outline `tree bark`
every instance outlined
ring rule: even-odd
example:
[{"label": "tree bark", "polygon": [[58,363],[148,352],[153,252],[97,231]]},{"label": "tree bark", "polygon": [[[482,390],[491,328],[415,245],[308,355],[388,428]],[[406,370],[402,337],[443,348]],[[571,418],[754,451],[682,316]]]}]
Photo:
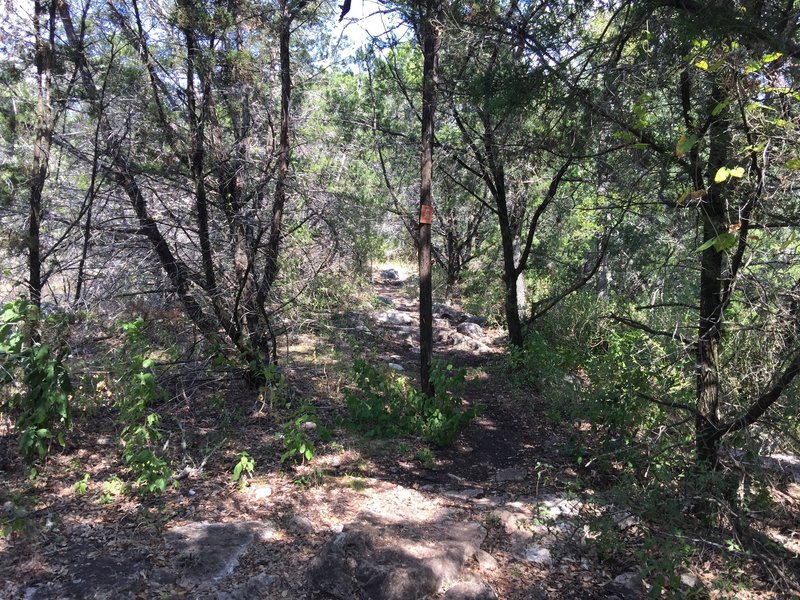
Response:
[{"label": "tree bark", "polygon": [[282,234],[283,215],[286,202],[291,153],[290,138],[290,113],[291,91],[290,44],[291,25],[293,18],[293,14],[290,9],[288,0],[281,0],[280,5],[281,9],[279,43],[279,49],[281,92],[281,116],[276,184],[273,206],[271,225],[267,251],[267,259],[265,267],[265,280],[267,287],[271,286],[277,277],[279,268],[278,259]]},{"label": "tree bark", "polygon": [[[715,470],[718,460],[718,442],[720,387],[719,367],[723,309],[723,254],[712,245],[702,252],[699,293],[700,311],[699,315],[698,340],[696,347],[696,400],[697,408],[695,430],[695,441],[698,464]],[[701,206],[703,241],[708,242],[727,229],[725,222],[726,213],[725,182],[714,183],[715,174],[719,168],[725,166],[729,151],[729,123],[726,117],[727,110],[720,115],[709,128],[708,193]],[[714,106],[725,100],[721,89],[715,85],[711,97]]]},{"label": "tree bark", "polygon": [[[42,289],[43,285],[42,276],[41,242],[40,235],[43,201],[43,190],[48,174],[50,152],[54,130],[51,101],[52,65],[55,35],[56,0],[35,0],[33,20],[35,39],[35,60],[37,75],[37,90],[36,129],[31,167],[28,234],[28,288],[30,300],[37,308],[41,308]],[[37,341],[39,337],[38,327],[33,327],[32,340]],[[43,19],[47,19],[46,24],[41,23]]]},{"label": "tree bark", "polygon": [[440,0],[427,0],[420,6],[422,14],[421,27],[423,54],[423,71],[421,153],[420,215],[418,256],[420,284],[420,302],[419,306],[420,328],[420,371],[422,392],[432,396],[434,392],[430,379],[433,340],[432,329],[431,231],[431,220],[433,200],[432,180],[433,168],[433,144],[434,126],[437,92],[439,50],[441,45],[441,25],[439,21],[441,6]]}]

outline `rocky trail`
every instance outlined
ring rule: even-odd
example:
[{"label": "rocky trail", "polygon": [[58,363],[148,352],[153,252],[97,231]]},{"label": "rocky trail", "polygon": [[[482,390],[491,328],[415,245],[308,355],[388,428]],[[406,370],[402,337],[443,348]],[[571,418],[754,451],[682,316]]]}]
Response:
[{"label": "rocky trail", "polygon": [[[452,448],[433,451],[423,465],[403,441],[364,441],[337,430],[336,443],[320,444],[316,458],[295,469],[279,467],[275,445],[281,434],[255,411],[244,420],[240,430],[257,460],[256,476],[242,489],[231,483],[228,467],[235,458],[212,457],[205,470],[195,461],[181,473],[180,483],[159,498],[112,497],[98,481],[115,466],[103,457],[112,453],[89,432],[34,485],[38,503],[28,509],[34,524],[28,533],[0,542],[0,597],[33,600],[60,598],[362,599],[382,600],[431,599],[466,600],[572,598],[643,599],[646,585],[630,565],[618,565],[614,572],[600,566],[587,540],[586,518],[598,510],[572,483],[574,473],[560,451],[564,434],[536,414],[536,400],[510,386],[502,369],[490,367],[502,354],[502,332],[486,329],[482,319],[446,305],[436,305],[435,334],[437,357],[473,369],[463,396],[484,411]],[[414,373],[418,362],[416,302],[403,285],[403,274],[386,269],[374,285],[380,307],[347,313],[344,326],[393,370]],[[328,367],[295,363],[287,370],[294,380],[305,376],[324,390]],[[75,461],[79,460],[98,482],[85,496],[74,493]],[[175,407],[176,419],[193,417],[196,430],[215,428],[214,421],[182,405]],[[632,525],[623,513],[618,520],[620,530]],[[14,503],[3,510],[21,510]]]}]

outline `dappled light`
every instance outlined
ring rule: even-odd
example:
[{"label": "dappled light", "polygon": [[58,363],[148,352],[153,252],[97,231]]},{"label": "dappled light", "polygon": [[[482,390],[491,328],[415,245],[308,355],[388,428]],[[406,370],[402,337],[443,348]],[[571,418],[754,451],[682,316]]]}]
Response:
[{"label": "dappled light", "polygon": [[0,569],[0,598],[63,599],[509,600],[780,599],[800,596],[800,92],[800,13],[794,1],[586,0],[459,2],[447,0],[29,0],[0,3]]}]

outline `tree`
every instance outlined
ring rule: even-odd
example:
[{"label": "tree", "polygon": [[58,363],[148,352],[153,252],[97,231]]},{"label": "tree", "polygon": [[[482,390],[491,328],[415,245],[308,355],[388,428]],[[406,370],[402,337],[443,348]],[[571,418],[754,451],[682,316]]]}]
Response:
[{"label": "tree", "polygon": [[[55,29],[56,1],[35,0],[34,5],[33,23],[34,27],[37,101],[37,118],[30,178],[29,217],[28,227],[29,271],[28,285],[30,298],[37,310],[41,308],[43,279],[40,232],[43,204],[42,193],[48,174],[50,151],[54,126],[53,111],[51,100],[53,57],[55,50]],[[38,338],[38,333],[34,327],[33,337]]]},{"label": "tree", "polygon": [[[80,73],[85,95],[97,118],[100,137],[108,142],[103,150],[117,185],[128,197],[138,223],[138,232],[147,239],[190,319],[209,340],[232,343],[256,380],[263,379],[264,368],[276,360],[273,317],[282,302],[276,290],[282,251],[287,239],[287,213],[291,181],[291,150],[292,37],[296,34],[298,21],[312,18],[308,2],[281,1],[275,6],[258,6],[242,1],[208,3],[197,0],[181,0],[167,22],[158,13],[146,14],[137,0],[126,6],[107,5],[107,23],[124,42],[123,72],[99,74],[83,37],[83,24],[77,32],[68,3],[60,3],[60,12],[72,58]],[[125,147],[124,123],[115,123],[113,117],[126,109],[103,102],[101,93],[110,77],[132,75],[147,93],[138,95],[142,120],[152,127],[143,129],[139,147]],[[171,197],[165,215],[156,217],[141,178],[155,178]],[[275,40],[278,49],[276,61],[258,64],[255,58]],[[191,205],[176,185],[185,178],[193,189]],[[272,98],[278,98],[278,134],[273,136]],[[155,23],[161,35],[149,36],[144,23]],[[274,184],[271,204],[267,188]],[[274,29],[264,26],[273,19]]]},{"label": "tree", "polygon": [[[694,359],[695,382],[692,403],[676,399],[650,398],[655,402],[682,409],[693,417],[697,462],[704,468],[717,469],[721,439],[751,426],[788,391],[800,368],[795,340],[797,286],[792,273],[797,265],[781,246],[798,223],[797,210],[786,189],[795,178],[792,155],[784,141],[785,130],[796,126],[792,106],[796,98],[789,91],[796,76],[795,53],[798,27],[797,15],[781,3],[742,3],[701,6],[696,3],[657,2],[641,7],[622,2],[618,16],[622,24],[615,42],[619,70],[638,60],[640,67],[618,82],[618,100],[604,103],[586,89],[579,93],[586,106],[615,129],[615,134],[631,143],[643,177],[651,177],[662,192],[654,201],[673,210],[673,235],[666,259],[658,257],[674,285],[650,296],[668,295],[645,307],[657,313],[648,324],[629,317],[617,317],[623,323],[675,341]],[[687,310],[696,311],[694,336],[686,320]],[[685,274],[695,271],[700,275],[693,285]],[[648,163],[658,169],[656,177],[644,170]],[[642,30],[670,32],[666,35],[640,34]],[[626,98],[633,111],[620,109]]]},{"label": "tree", "polygon": [[432,328],[433,319],[432,310],[431,230],[433,207],[433,158],[434,128],[437,94],[439,52],[441,44],[443,3],[439,0],[427,0],[417,3],[419,13],[419,35],[421,42],[423,57],[423,68],[421,158],[420,206],[419,227],[420,333],[421,388],[425,394],[433,395],[430,373],[433,341]]}]

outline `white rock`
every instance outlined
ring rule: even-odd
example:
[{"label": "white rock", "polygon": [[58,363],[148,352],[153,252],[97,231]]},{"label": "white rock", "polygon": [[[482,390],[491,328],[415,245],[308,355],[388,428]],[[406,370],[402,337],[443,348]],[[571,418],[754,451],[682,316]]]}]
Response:
[{"label": "white rock", "polygon": [[483,337],[483,330],[478,324],[469,322],[465,322],[458,325],[456,329],[460,333],[476,339]]},{"label": "white rock", "polygon": [[483,570],[495,570],[498,566],[498,561],[490,554],[482,549],[478,549],[475,553],[475,558],[479,566]]},{"label": "white rock", "polygon": [[254,498],[258,501],[262,501],[271,496],[272,494],[272,490],[271,486],[267,485],[260,486],[251,488]]},{"label": "white rock", "polygon": [[549,548],[537,545],[532,545],[525,548],[521,557],[524,561],[541,565],[550,565],[554,562]]},{"label": "white rock", "polygon": [[694,588],[698,587],[699,583],[700,583],[699,578],[695,575],[686,571],[685,573],[681,574],[680,579],[681,583],[686,586],[690,588]]},{"label": "white rock", "polygon": [[376,314],[375,319],[379,322],[391,325],[409,325],[412,323],[412,319],[410,315],[406,313],[397,311],[387,311]]}]

